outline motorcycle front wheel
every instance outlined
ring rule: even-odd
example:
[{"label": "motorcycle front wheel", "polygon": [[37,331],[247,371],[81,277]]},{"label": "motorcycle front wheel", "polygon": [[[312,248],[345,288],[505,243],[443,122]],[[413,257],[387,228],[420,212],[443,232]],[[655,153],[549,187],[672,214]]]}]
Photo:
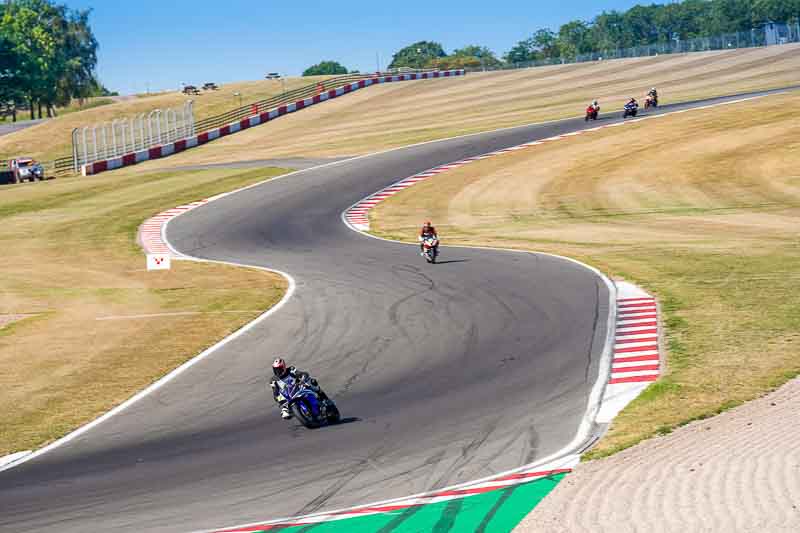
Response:
[{"label": "motorcycle front wheel", "polygon": [[301,400],[296,403],[292,404],[291,409],[296,419],[300,421],[303,426],[310,429],[318,428],[319,424],[314,418],[308,405],[304,400]]}]

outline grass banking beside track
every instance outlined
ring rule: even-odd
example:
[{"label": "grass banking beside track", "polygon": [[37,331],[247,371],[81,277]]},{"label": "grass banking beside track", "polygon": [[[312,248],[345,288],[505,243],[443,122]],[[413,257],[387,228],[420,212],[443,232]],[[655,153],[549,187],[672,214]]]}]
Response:
[{"label": "grass banking beside track", "polygon": [[654,57],[483,73],[470,73],[465,77],[382,84],[292,114],[265,125],[253,128],[168,158],[145,163],[138,168],[172,168],[198,164],[291,157],[330,157],[358,155],[419,142],[511,126],[581,115],[590,101],[597,97],[605,111],[618,111],[629,96],[643,97],[652,85],[657,87],[666,103],[800,84],[800,44],[765,48]]},{"label": "grass banking beside track", "polygon": [[[377,235],[412,241],[422,219],[433,219],[445,243],[538,250],[576,257],[618,278],[632,280],[657,295],[662,305],[667,345],[667,366],[660,380],[628,406],[617,418],[590,456],[609,454],[694,419],[707,417],[771,390],[800,372],[800,290],[798,224],[800,213],[800,124],[790,111],[800,105],[800,94],[796,93],[675,115],[597,132],[484,160],[447,172],[396,195],[373,211],[370,224]],[[448,250],[447,256],[457,256],[457,250]]]},{"label": "grass banking beside track", "polygon": [[278,301],[285,294],[286,282],[281,276],[251,269],[177,261],[170,272],[146,272],[144,256],[135,241],[138,226],[148,217],[163,210],[282,174],[282,169],[244,170],[220,170],[163,174],[103,176],[0,187],[0,244],[4,255],[0,293],[0,455],[40,446],[97,417],[204,349],[255,318]]},{"label": "grass banking beside track", "polygon": [[[198,96],[187,96],[178,91],[141,95],[125,99],[111,98],[91,99],[82,110],[71,107],[66,110],[61,110],[58,117],[26,130],[0,137],[0,161],[23,154],[43,160],[48,160],[72,155],[71,134],[73,129],[121,118],[128,118],[157,109],[180,108],[190,97],[194,102],[195,116],[197,120],[220,114],[240,106],[240,100],[234,93],[240,93],[242,105],[279,95],[283,92],[283,83],[279,80],[259,80],[225,84],[217,91],[204,91]],[[287,78],[285,84],[287,91],[312,84],[331,76]],[[25,119],[26,115],[20,114],[19,119]]]}]

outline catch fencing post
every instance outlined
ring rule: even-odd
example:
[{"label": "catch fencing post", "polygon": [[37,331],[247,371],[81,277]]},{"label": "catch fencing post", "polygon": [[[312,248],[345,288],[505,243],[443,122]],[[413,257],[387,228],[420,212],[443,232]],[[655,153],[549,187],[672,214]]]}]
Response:
[{"label": "catch fencing post", "polygon": [[[116,133],[116,124],[119,119],[114,119],[111,123],[111,133],[112,145],[111,156],[116,155],[117,150]],[[106,154],[105,157],[108,158],[109,154]]]},{"label": "catch fencing post", "polygon": [[145,148],[152,146],[154,141],[153,122],[153,115],[157,112],[154,110],[148,114],[148,136],[147,145]]},{"label": "catch fencing post", "polygon": [[73,166],[73,170],[76,174],[78,171],[79,163],[78,159],[78,155],[77,136],[78,128],[74,128],[72,131],[72,152]]},{"label": "catch fencing post", "polygon": [[83,163],[88,163],[88,147],[87,138],[88,126],[85,126],[82,131],[83,158]]},{"label": "catch fencing post", "polygon": [[135,127],[135,117],[134,117],[130,119],[130,130],[131,148],[131,152],[135,152],[136,150]]},{"label": "catch fencing post", "polygon": [[196,136],[195,123],[195,119],[193,107],[193,100],[189,100],[188,103],[188,109],[190,121],[190,135],[194,136],[195,134]]},{"label": "catch fencing post", "polygon": [[94,161],[98,160],[97,144],[96,125],[92,130],[93,143],[94,147]]},{"label": "catch fencing post", "polygon": [[146,146],[145,134],[144,123],[145,117],[144,113],[139,115],[140,138],[141,144],[139,147],[140,150],[144,150]]},{"label": "catch fencing post", "polygon": [[121,148],[118,152],[114,154],[114,157],[124,154],[126,149],[126,135],[127,119],[123,119],[120,121],[121,139]]}]

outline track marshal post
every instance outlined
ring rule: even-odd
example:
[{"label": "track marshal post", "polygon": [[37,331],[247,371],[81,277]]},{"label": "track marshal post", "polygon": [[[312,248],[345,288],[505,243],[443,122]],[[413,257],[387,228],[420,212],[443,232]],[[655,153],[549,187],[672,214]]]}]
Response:
[{"label": "track marshal post", "polygon": [[171,257],[167,254],[147,254],[147,271],[156,270],[171,270]]}]

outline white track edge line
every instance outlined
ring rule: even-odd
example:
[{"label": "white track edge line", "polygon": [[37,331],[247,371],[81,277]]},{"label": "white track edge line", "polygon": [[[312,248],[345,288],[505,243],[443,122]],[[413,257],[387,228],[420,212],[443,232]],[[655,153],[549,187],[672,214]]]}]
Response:
[{"label": "white track edge line", "polygon": [[[171,220],[188,211],[184,211],[166,220],[162,227],[162,238],[178,259],[194,260],[200,262],[216,263],[257,269],[280,274],[289,281],[289,288],[281,301],[252,322],[244,326],[238,331],[197,355],[124,402],[97,418],[38,450],[17,453],[25,455],[0,467],[0,472],[16,467],[70,441],[91,429],[112,416],[120,412],[170,381],[175,377],[207,356],[217,348],[225,344],[259,322],[284,305],[288,300],[287,296],[294,291],[296,286],[294,280],[289,274],[264,267],[195,258],[177,252],[165,238],[166,227]],[[491,133],[544,125],[573,120],[581,117],[575,116],[500,128],[420,142],[356,156],[349,158],[291,172],[208,198],[206,202],[196,207],[200,207],[220,198],[262,185],[271,181],[322,168],[346,163],[368,157],[435,143],[439,143]],[[705,109],[716,106],[742,102],[772,95],[770,93],[670,112],[645,118],[654,118],[696,109]],[[579,262],[571,258],[548,254],[544,254],[574,262],[595,271],[594,267]],[[375,238],[380,238],[361,231],[345,221],[346,225],[356,232]],[[342,215],[367,198],[366,197],[348,208]],[[531,253],[541,253],[499,249],[497,250]],[[141,230],[137,229],[137,241]],[[161,212],[153,216],[161,216]],[[718,98],[725,98],[724,94]],[[616,313],[616,306],[612,307]]]},{"label": "white track edge line", "polygon": [[[593,266],[581,262],[572,258],[541,252],[490,247],[482,247],[458,245],[450,245],[445,248],[483,249],[545,255],[573,262],[596,273],[607,285],[610,295],[610,308],[606,339],[600,363],[599,376],[591,392],[586,412],[573,441],[560,450],[536,462],[485,478],[415,495],[312,514],[265,521],[254,522],[201,531],[197,533],[211,533],[223,530],[262,525],[278,524],[312,517],[344,512],[360,508],[385,505],[390,503],[422,497],[426,495],[471,485],[558,460],[580,450],[588,443],[592,428],[602,405],[603,396],[611,378],[613,351],[616,336],[617,292],[615,283]],[[412,246],[416,244],[379,237],[356,227],[347,220],[346,214],[361,203],[382,191],[419,174],[414,174],[403,178],[355,202],[340,213],[341,221],[351,230],[362,235],[379,240]],[[374,153],[368,155],[376,155],[400,149],[473,136],[479,134],[468,134],[449,138],[424,142]],[[694,110],[741,102],[764,97],[769,95],[759,95],[687,109]],[[685,110],[680,110],[642,118],[636,121],[675,114]],[[540,125],[569,120],[570,118],[531,124],[527,126]],[[526,126],[514,126],[490,131],[503,131]],[[341,163],[368,156],[364,155],[330,164]],[[430,172],[430,168],[419,173],[424,174]],[[628,121],[617,124],[627,124],[635,121]],[[583,431],[585,436],[581,438]]]},{"label": "white track edge line", "polygon": [[204,262],[251,268],[281,275],[288,281],[288,289],[280,301],[250,322],[246,324],[233,333],[193,357],[123,402],[95,419],[51,443],[18,459],[0,467],[0,472],[13,468],[42,455],[71,441],[92,429],[117,414],[123,411],[170,382],[187,370],[211,355],[216,351],[244,334],[282,308],[292,297],[296,289],[296,283],[293,277],[284,272],[264,267],[241,264],[233,262],[210,260],[182,255],[176,258],[189,261]]},{"label": "white track edge line", "polygon": [[[563,448],[534,462],[478,479],[407,496],[306,515],[282,518],[223,527],[202,531],[207,533],[253,526],[285,523],[319,516],[344,513],[351,510],[374,507],[421,498],[436,493],[468,487],[567,458],[574,454],[587,444],[599,410],[606,387],[611,375],[611,362],[616,323],[616,287],[612,281],[596,268],[572,258],[549,253],[489,247],[481,247],[458,245],[452,245],[445,248],[459,248],[502,251],[553,257],[570,262],[591,271],[604,282],[609,291],[609,313],[603,350],[600,357],[598,377],[593,386],[589,396],[586,410],[574,438]],[[357,233],[377,240],[410,246],[416,246],[415,244],[383,238],[357,229],[345,219],[348,211],[373,193],[345,209],[340,215],[340,219],[348,228]]]},{"label": "white track edge line", "polygon": [[[183,364],[124,402],[93,420],[51,443],[37,450],[31,452],[0,467],[0,472],[13,468],[67,443],[133,404],[173,379],[177,374],[172,373],[185,371],[184,365],[196,365],[195,359],[207,357],[215,348],[220,347],[227,337]],[[206,202],[195,207],[199,208],[221,198],[263,185],[269,182],[328,167],[347,163],[370,157],[430,144],[439,143],[496,132],[544,125],[571,120],[578,117],[564,118],[507,127],[421,142],[377,151],[294,171],[273,177],[236,189],[209,197]],[[167,218],[161,226],[162,241],[168,246],[175,259],[182,259],[208,262],[212,263],[217,261],[194,258],[177,251],[166,238],[166,229],[170,221],[193,209],[178,211]],[[244,264],[226,263],[231,265],[259,269],[280,274],[290,280],[290,290],[294,290],[294,281],[288,273]],[[145,219],[137,230],[137,242],[141,247],[141,226],[152,218],[160,216],[169,211],[176,211],[179,207],[173,207]],[[282,300],[266,313],[275,311],[286,302]],[[263,317],[257,317],[254,322],[259,322]],[[143,253],[149,253],[143,247]],[[238,331],[230,336],[237,335]],[[19,452],[5,457],[10,457]]]}]

